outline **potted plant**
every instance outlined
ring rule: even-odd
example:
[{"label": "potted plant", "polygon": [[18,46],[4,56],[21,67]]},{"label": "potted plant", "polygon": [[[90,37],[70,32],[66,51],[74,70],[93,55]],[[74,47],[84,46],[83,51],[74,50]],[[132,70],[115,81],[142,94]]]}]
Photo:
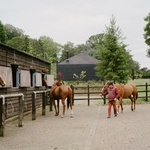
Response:
[{"label": "potted plant", "polygon": [[11,65],[11,66],[13,70],[17,70],[19,65],[16,63],[16,61],[12,64]]},{"label": "potted plant", "polygon": [[35,73],[36,72],[36,68],[35,68],[32,66],[30,66],[30,71],[31,73]]},{"label": "potted plant", "polygon": [[47,69],[43,69],[42,72],[44,73],[48,73],[49,70]]}]

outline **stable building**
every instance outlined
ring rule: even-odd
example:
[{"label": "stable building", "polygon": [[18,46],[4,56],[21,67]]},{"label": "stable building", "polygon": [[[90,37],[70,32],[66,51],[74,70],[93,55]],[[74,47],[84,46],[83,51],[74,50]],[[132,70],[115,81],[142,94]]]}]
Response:
[{"label": "stable building", "polygon": [[66,81],[73,81],[77,79],[73,78],[73,74],[75,74],[79,76],[83,70],[84,72],[85,70],[86,77],[82,80],[84,81],[95,80],[99,80],[99,79],[96,75],[94,68],[95,68],[97,62],[98,64],[99,60],[98,60],[94,57],[93,57],[86,53],[82,52],[74,56],[69,58],[68,59],[68,56],[66,60],[61,62],[57,64],[57,75],[61,74],[63,76],[63,80]]},{"label": "stable building", "polygon": [[[46,89],[42,81],[42,77],[43,78],[47,79],[48,86],[51,87],[54,82],[54,77],[51,73],[51,64],[48,62],[44,60],[35,57],[24,52],[0,43],[0,76],[4,79],[6,83],[6,84],[5,88],[0,86],[0,95],[15,94],[22,93],[24,96],[24,102],[23,111],[26,112],[31,111],[32,107],[32,93],[35,91],[39,91],[44,90]],[[5,109],[6,107],[5,117],[6,119],[14,116],[18,114],[18,97],[13,97],[15,98],[9,98],[5,99]],[[36,107],[40,107],[41,103],[42,95],[37,95],[36,102]]]}]

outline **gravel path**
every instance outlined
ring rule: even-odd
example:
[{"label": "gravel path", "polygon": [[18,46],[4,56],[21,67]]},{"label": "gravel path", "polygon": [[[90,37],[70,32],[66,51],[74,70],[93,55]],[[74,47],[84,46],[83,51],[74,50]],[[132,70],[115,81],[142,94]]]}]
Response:
[{"label": "gravel path", "polygon": [[138,104],[135,111],[131,113],[130,105],[124,105],[124,113],[120,113],[117,117],[113,117],[107,120],[107,106],[100,105],[96,102],[91,103],[91,106],[87,106],[85,101],[81,103],[75,103],[74,110],[74,117],[70,119],[70,110],[67,111],[64,119],[59,116],[55,117],[54,115],[54,111],[50,112],[47,109],[45,117],[41,115],[41,110],[38,110],[37,119],[33,122],[30,115],[25,116],[23,122],[23,127],[17,127],[17,121],[10,122],[6,124],[5,129],[5,136],[0,138],[0,150],[150,150],[150,104]]}]

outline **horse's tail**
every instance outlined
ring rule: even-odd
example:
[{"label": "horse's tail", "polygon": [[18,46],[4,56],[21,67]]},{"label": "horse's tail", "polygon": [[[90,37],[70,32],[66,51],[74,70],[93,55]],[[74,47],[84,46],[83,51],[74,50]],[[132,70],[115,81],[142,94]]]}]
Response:
[{"label": "horse's tail", "polygon": [[138,92],[136,92],[136,100],[138,97]]},{"label": "horse's tail", "polygon": [[67,109],[69,109],[70,101],[69,96],[67,99]]},{"label": "horse's tail", "polygon": [[69,86],[68,88],[68,92],[69,92],[67,99],[67,109],[69,109],[69,105],[72,110],[72,90]]}]

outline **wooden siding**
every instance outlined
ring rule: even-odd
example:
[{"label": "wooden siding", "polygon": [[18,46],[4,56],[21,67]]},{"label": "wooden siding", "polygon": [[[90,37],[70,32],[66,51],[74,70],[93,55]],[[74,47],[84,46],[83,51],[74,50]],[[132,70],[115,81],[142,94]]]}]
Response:
[{"label": "wooden siding", "polygon": [[26,53],[15,49],[2,44],[0,44],[0,66],[4,66],[11,67],[11,64],[17,63],[19,65],[19,69],[26,70],[30,70],[31,66],[34,68],[36,68],[36,72],[41,72],[41,74],[43,69],[48,69],[50,74],[50,63],[46,61],[40,59],[30,55]]},{"label": "wooden siding", "polygon": [[[33,91],[37,91],[47,89],[43,86],[42,85],[42,74],[44,74],[46,77],[49,73],[50,76],[50,63],[46,61],[40,59],[18,50],[5,45],[0,43],[0,73],[4,79],[6,83],[6,86],[4,87],[0,87],[0,95],[10,94],[23,93],[24,95],[24,112],[26,112],[31,111],[32,107],[32,95]],[[7,98],[6,97],[5,102],[6,107],[5,114],[6,119],[14,116],[18,114],[18,98]],[[11,64],[13,64],[16,63],[18,64],[18,68],[21,73],[21,85],[18,87],[12,87],[12,71]],[[37,76],[36,78],[38,87],[36,85],[32,87],[30,85],[30,71],[32,65],[32,68],[36,68],[36,72]],[[41,105],[42,99],[42,95],[40,94],[38,94],[36,98],[36,107],[40,107]],[[46,69],[48,70],[48,74],[43,73],[42,71],[42,70]],[[50,82],[54,82],[52,78],[49,82],[48,80],[48,84],[53,84]],[[26,82],[27,80],[27,84]]]}]

